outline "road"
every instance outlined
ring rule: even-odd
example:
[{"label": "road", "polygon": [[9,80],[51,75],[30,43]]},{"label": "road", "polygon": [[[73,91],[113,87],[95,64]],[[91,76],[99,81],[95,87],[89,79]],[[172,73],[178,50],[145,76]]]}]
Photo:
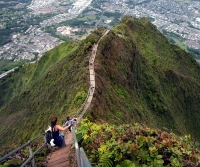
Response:
[{"label": "road", "polygon": [[18,67],[14,68],[0,75],[0,79],[7,75],[9,73],[14,71],[14,70]]}]

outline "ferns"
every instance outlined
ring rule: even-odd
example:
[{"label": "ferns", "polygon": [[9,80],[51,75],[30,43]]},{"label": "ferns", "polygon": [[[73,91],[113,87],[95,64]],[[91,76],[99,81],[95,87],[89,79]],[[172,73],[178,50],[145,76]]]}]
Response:
[{"label": "ferns", "polygon": [[116,166],[117,167],[136,167],[136,166],[132,161],[128,160],[124,160],[121,164]]},{"label": "ferns", "polygon": [[138,123],[132,126],[128,125],[124,125],[116,126],[106,124],[98,125],[94,123],[90,122],[86,119],[82,119],[80,126],[78,127],[78,131],[79,135],[83,135],[82,139],[83,139],[80,143],[84,149],[91,163],[96,165],[96,167],[124,167],[147,166],[163,166],[167,165],[178,166],[183,166],[187,164],[191,165],[199,164],[200,160],[200,152],[197,148],[198,144],[197,143],[195,148],[190,136],[179,137],[172,133],[168,133],[160,130],[151,129],[145,126],[140,126]]},{"label": "ferns", "polygon": [[83,134],[81,133],[77,133],[76,136],[78,142],[83,138]]},{"label": "ferns", "polygon": [[110,154],[108,153],[104,153],[106,154],[103,154],[100,158],[98,165],[98,167],[113,167],[113,163],[111,159],[109,157]]},{"label": "ferns", "polygon": [[[111,159],[109,158],[110,154],[108,153],[104,154],[100,157],[100,159],[98,165],[98,167],[113,167],[114,164],[113,163]],[[121,164],[116,166],[117,167],[135,167],[135,165],[132,161],[128,160],[124,160]]]}]

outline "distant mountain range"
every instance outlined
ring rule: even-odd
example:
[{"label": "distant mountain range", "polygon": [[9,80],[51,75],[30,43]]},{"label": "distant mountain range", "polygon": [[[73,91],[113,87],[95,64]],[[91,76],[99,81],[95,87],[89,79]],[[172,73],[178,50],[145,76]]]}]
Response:
[{"label": "distant mountain range", "polygon": [[[122,18],[119,24],[111,28],[110,32],[103,38],[99,44],[95,61],[95,70],[96,86],[93,101],[85,116],[93,122],[105,122],[117,125],[123,123],[131,124],[138,122],[154,128],[164,128],[174,132],[179,135],[190,134],[196,140],[200,139],[200,134],[199,130],[200,126],[200,66],[192,56],[177,46],[170,44],[166,38],[162,35],[152,23],[145,18],[138,19],[126,16]],[[71,41],[64,43],[45,53],[41,59],[33,64],[26,64],[20,67],[0,80],[0,119],[1,123],[0,128],[0,143],[1,153],[16,147],[33,137],[41,133],[46,129],[50,122],[50,118],[55,115],[59,118],[60,125],[67,116],[72,116],[85,100],[89,84],[89,79],[88,62],[92,51],[92,47],[102,35],[105,30],[102,26],[96,30],[84,40],[80,42]]]}]

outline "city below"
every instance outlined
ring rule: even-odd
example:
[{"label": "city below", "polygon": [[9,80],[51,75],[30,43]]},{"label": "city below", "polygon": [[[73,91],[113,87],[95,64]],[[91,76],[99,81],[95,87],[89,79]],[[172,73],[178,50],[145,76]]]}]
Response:
[{"label": "city below", "polygon": [[[58,0],[60,1],[52,0],[33,0],[29,5],[22,3],[14,4],[13,9],[22,9],[26,7],[27,13],[23,17],[23,21],[33,17],[38,17],[48,15],[45,19],[41,19],[37,24],[30,24],[28,28],[24,31],[17,32],[13,32],[9,35],[10,41],[2,46],[0,48],[0,59],[8,59],[16,61],[23,59],[30,60],[34,60],[37,54],[37,58],[41,57],[43,53],[53,48],[61,43],[63,41],[49,33],[45,32],[44,29],[55,25],[58,25],[55,33],[59,34],[58,30],[61,31],[62,23],[72,20],[85,20],[84,25],[84,28],[89,29],[93,28],[94,29],[98,26],[104,26],[111,27],[116,18],[114,16],[117,12],[120,16],[119,20],[124,15],[130,15],[134,17],[148,17],[152,22],[160,31],[174,34],[181,38],[184,45],[190,48],[200,50],[200,1],[191,1],[188,3],[184,3],[180,1],[170,0],[140,0],[138,3],[138,0],[111,0],[94,2],[91,0]],[[78,25],[75,27],[68,25],[67,33],[62,33],[63,36],[69,36],[71,31],[79,30],[83,25]],[[6,17],[0,20],[0,30],[6,28]],[[114,13],[109,17],[105,17],[104,13]],[[8,2],[0,1],[1,4],[8,4]],[[19,17],[17,23],[22,23]]]}]

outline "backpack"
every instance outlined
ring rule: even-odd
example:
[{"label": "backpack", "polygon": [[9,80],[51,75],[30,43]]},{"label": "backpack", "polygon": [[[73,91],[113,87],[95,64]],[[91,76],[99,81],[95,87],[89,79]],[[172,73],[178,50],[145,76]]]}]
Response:
[{"label": "backpack", "polygon": [[77,119],[77,118],[73,118],[69,120],[68,119],[63,123],[63,127],[70,125],[72,126],[76,126],[77,121],[76,123]]},{"label": "backpack", "polygon": [[53,137],[50,125],[49,127],[45,132],[45,142],[50,145],[53,146],[55,146]]},{"label": "backpack", "polygon": [[51,131],[47,131],[45,134],[46,143],[50,144],[51,140],[53,139],[52,134],[52,132]]}]

